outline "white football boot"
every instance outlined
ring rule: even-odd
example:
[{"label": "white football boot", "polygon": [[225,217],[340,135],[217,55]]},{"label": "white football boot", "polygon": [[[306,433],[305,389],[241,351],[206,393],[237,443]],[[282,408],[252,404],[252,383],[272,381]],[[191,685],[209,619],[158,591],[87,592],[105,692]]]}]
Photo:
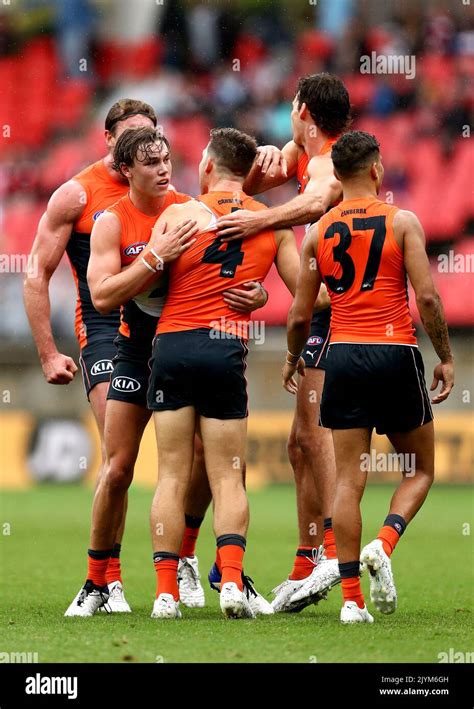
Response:
[{"label": "white football boot", "polygon": [[[275,597],[271,603],[275,613],[284,612],[290,612],[288,606],[288,602],[295,592],[303,586],[307,578],[299,580],[286,579],[271,591],[275,594]],[[292,612],[297,612],[295,607]]]},{"label": "white football boot", "polygon": [[369,573],[370,583],[370,596],[371,600],[375,606],[381,613],[390,614],[396,610],[397,604],[397,594],[394,582],[390,559],[384,551],[381,539],[376,539],[364,547],[361,554],[360,561],[366,566]]},{"label": "white football boot", "polygon": [[[125,598],[122,583],[118,580],[108,584],[109,592],[109,598],[107,605],[112,613],[132,613],[131,609]],[[99,611],[104,611],[106,610],[103,606]]]},{"label": "white football boot", "polygon": [[220,595],[220,606],[223,613],[228,619],[249,618],[255,618],[255,614],[250,605],[244,592],[240,591],[236,583],[232,582],[225,582],[221,588]]},{"label": "white football boot", "polygon": [[[305,603],[301,604],[294,603],[291,608],[288,603],[292,597],[307,581],[311,577],[311,573],[309,576],[299,580],[286,579],[271,591],[275,596],[271,604],[275,613],[282,612],[298,612],[307,606]],[[311,560],[315,567],[315,569],[322,553],[321,548],[312,548],[312,556]]]},{"label": "white football boot", "polygon": [[255,588],[253,584],[253,579],[242,574],[242,578],[244,591],[250,606],[255,615],[271,615],[275,612],[270,602],[265,599]]},{"label": "white football boot", "polygon": [[322,552],[317,563],[310,576],[306,579],[304,584],[297,590],[289,600],[287,605],[290,612],[295,605],[300,611],[305,607],[318,602],[322,599],[326,599],[328,593],[336,584],[340,583],[341,579],[339,571],[338,559],[327,559]]},{"label": "white football boot", "polygon": [[186,606],[190,608],[203,608],[205,605],[205,597],[204,590],[201,584],[197,556],[180,558],[178,565],[178,581],[180,601]]},{"label": "white football boot", "polygon": [[340,616],[340,622],[344,624],[361,623],[373,623],[374,619],[370,614],[365,605],[361,610],[355,601],[346,601],[341,609]]},{"label": "white football boot", "polygon": [[64,614],[65,617],[90,617],[95,614],[98,609],[104,606],[106,612],[111,612],[108,608],[108,602],[109,594],[106,587],[102,588],[95,587],[91,581],[87,580],[83,588],[82,588]]},{"label": "white football boot", "polygon": [[151,618],[160,619],[172,619],[181,618],[182,615],[179,609],[179,601],[175,601],[172,594],[162,593],[155,599],[151,617]]}]

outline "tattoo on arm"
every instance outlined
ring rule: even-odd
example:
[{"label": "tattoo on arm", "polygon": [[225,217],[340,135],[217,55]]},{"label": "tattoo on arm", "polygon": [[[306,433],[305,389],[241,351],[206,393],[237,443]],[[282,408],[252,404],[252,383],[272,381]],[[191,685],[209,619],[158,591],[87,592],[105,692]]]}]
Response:
[{"label": "tattoo on arm", "polygon": [[423,325],[430,339],[437,354],[443,362],[452,358],[452,354],[450,346],[448,330],[439,296],[437,296],[434,308],[434,312],[431,317],[427,318],[426,315],[422,318]]}]

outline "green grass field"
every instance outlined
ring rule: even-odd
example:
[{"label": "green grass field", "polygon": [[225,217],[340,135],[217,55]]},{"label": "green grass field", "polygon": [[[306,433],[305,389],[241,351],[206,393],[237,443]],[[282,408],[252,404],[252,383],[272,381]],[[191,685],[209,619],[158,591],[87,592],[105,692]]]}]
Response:
[{"label": "green grass field", "polygon": [[[472,652],[472,540],[465,523],[472,524],[472,492],[467,488],[435,487],[415,522],[408,529],[394,555],[394,570],[400,605],[395,615],[384,617],[372,609],[376,622],[370,626],[343,626],[339,625],[340,587],[334,589],[327,600],[296,615],[280,615],[249,621],[228,621],[221,617],[217,594],[206,587],[206,609],[184,609],[182,621],[154,621],[150,619],[155,583],[148,532],[148,513],[152,492],[132,487],[123,550],[124,584],[134,614],[123,616],[99,614],[90,619],[63,618],[64,611],[84,580],[91,500],[91,491],[80,487],[45,487],[25,492],[2,492],[0,512],[0,652],[38,652],[38,662],[437,662],[440,651]],[[268,592],[288,574],[296,544],[293,488],[282,485],[250,494],[251,522],[245,566],[261,593]],[[392,487],[369,487],[364,502],[364,543],[372,539],[384,518]],[[206,519],[197,547],[202,575],[206,575],[215,554],[210,521]],[[363,587],[368,596],[368,578],[363,579]]]}]

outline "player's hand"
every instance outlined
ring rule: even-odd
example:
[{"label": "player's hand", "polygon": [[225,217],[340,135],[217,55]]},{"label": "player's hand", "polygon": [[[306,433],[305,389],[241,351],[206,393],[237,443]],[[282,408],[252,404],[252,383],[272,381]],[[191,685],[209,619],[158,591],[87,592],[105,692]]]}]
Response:
[{"label": "player's hand", "polygon": [[178,224],[168,232],[166,222],[154,226],[152,232],[152,236],[150,240],[150,245],[161,258],[164,263],[168,263],[176,259],[197,240],[193,238],[198,231],[197,221],[188,219]]},{"label": "player's hand", "polygon": [[251,281],[244,283],[242,288],[231,288],[223,292],[223,298],[232,310],[245,313],[251,312],[264,306],[268,300],[268,293],[260,282]]},{"label": "player's hand", "polygon": [[305,376],[305,364],[304,359],[301,357],[296,365],[292,365],[287,362],[286,361],[282,370],[282,384],[285,389],[290,393],[294,395],[298,392],[298,384],[296,380],[294,375],[298,372],[301,376]]},{"label": "player's hand", "polygon": [[445,400],[449,395],[454,385],[454,363],[452,359],[446,362],[440,362],[434,369],[434,377],[429,391],[435,391],[441,381],[442,387],[440,392],[433,397],[432,404],[438,404]]},{"label": "player's hand", "polygon": [[217,222],[218,235],[221,237],[223,242],[232,241],[238,239],[248,238],[266,229],[264,222],[264,218],[262,215],[262,211],[256,212],[248,210],[238,210],[230,214],[219,218]]},{"label": "player's hand", "polygon": [[78,369],[78,368],[73,359],[58,352],[45,359],[42,362],[42,367],[45,378],[48,383],[59,385],[69,384],[73,379]]},{"label": "player's hand", "polygon": [[268,173],[271,177],[280,176],[286,179],[288,175],[287,164],[286,160],[283,155],[282,151],[276,147],[271,145],[267,145],[265,146],[260,146],[257,150],[257,154],[256,163],[262,174]]}]

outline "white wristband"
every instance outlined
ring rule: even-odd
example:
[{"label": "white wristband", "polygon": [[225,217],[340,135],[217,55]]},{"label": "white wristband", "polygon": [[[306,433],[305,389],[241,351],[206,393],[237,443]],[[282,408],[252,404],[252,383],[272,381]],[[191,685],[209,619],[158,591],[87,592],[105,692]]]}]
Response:
[{"label": "white wristband", "polygon": [[155,273],[155,269],[149,264],[148,263],[142,255],[141,260],[142,262],[147,268],[150,272]]},{"label": "white wristband", "polygon": [[150,253],[157,259],[158,263],[156,267],[155,266],[155,270],[159,271],[164,269],[164,262],[162,258],[155,252],[154,248],[150,248]]}]

